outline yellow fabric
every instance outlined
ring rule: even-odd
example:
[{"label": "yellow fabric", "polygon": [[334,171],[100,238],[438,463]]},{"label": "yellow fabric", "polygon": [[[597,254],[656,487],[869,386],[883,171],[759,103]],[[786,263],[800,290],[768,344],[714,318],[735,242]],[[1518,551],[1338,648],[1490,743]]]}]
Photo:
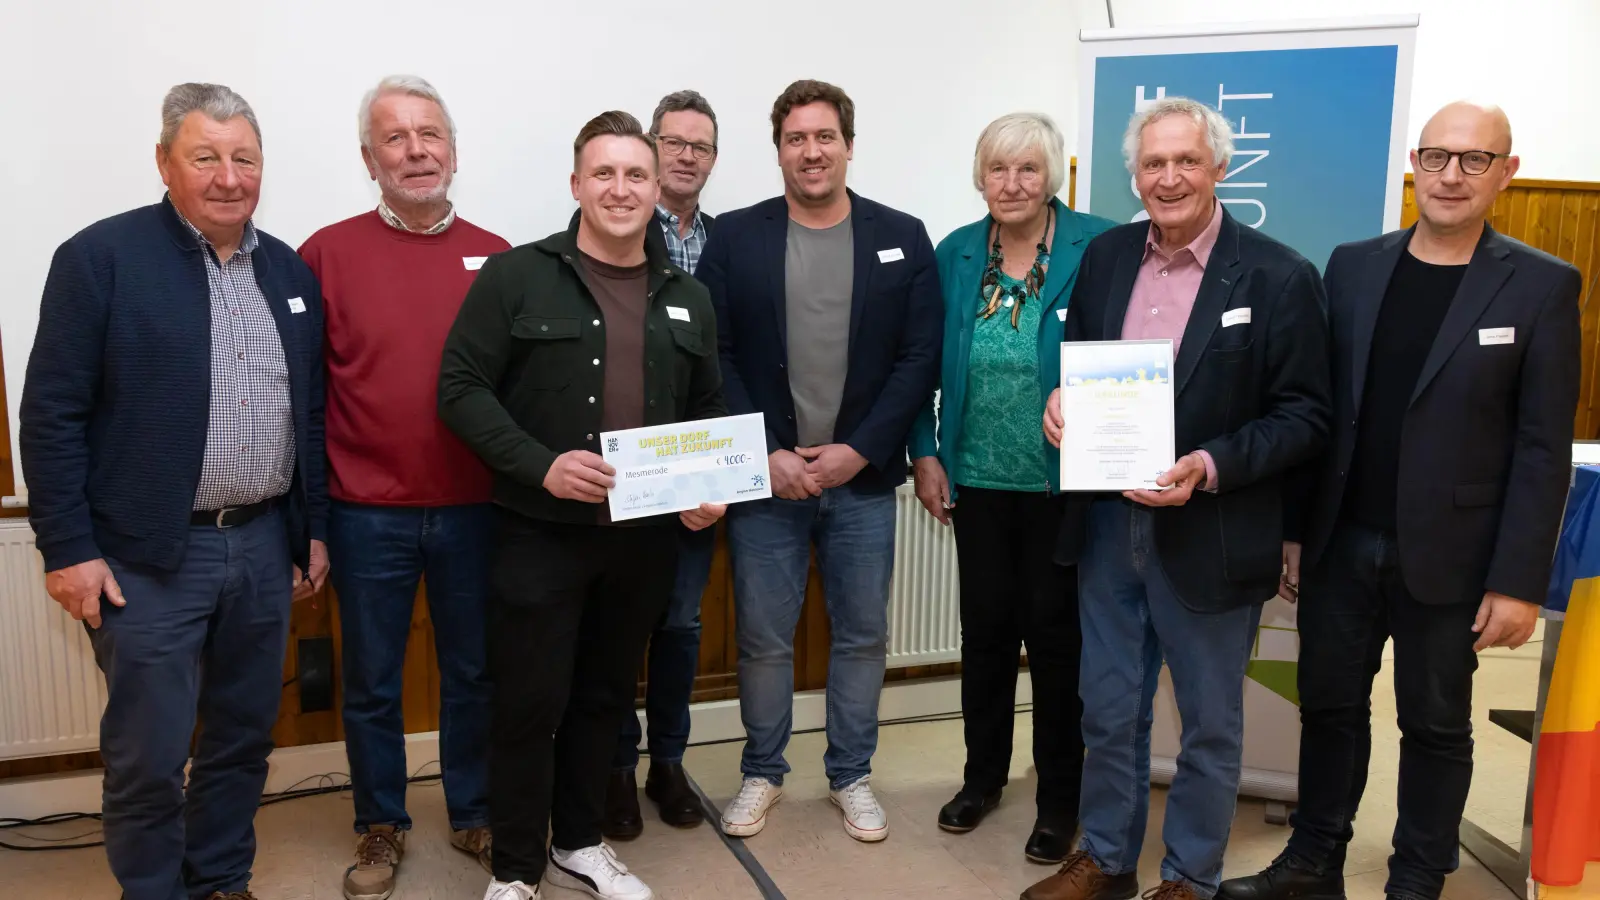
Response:
[{"label": "yellow fabric", "polygon": [[1561,631],[1560,644],[1552,675],[1541,732],[1592,732],[1600,721],[1600,577],[1575,580]]}]

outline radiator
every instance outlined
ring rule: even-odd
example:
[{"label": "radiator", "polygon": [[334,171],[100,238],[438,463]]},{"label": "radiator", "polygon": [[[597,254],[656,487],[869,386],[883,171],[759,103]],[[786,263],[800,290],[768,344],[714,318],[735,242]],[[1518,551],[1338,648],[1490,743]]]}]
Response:
[{"label": "radiator", "polygon": [[[106,701],[105,687],[83,628],[44,592],[42,561],[35,548],[33,532],[24,519],[0,520],[0,760],[93,750],[98,747],[98,722]],[[908,483],[897,491],[895,556],[889,611],[888,667],[899,668],[955,661],[960,657],[959,594],[954,540],[950,528],[941,525],[924,511]]]},{"label": "radiator", "polygon": [[44,590],[43,562],[35,547],[34,534],[25,519],[0,520],[0,760],[97,749],[99,720],[106,701],[105,683],[96,665],[82,624],[72,619]]},{"label": "radiator", "polygon": [[896,491],[896,541],[889,611],[888,668],[899,668],[954,661],[960,658],[960,628],[958,574],[955,543],[951,528],[940,524],[922,507],[909,483]]}]

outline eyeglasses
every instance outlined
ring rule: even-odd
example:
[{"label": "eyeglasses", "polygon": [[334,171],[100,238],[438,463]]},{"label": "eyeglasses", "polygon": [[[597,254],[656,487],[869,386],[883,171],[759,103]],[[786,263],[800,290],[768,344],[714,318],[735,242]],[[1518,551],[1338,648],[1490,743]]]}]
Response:
[{"label": "eyeglasses", "polygon": [[680,156],[686,148],[691,150],[695,159],[702,160],[710,159],[716,152],[716,146],[702,143],[689,142],[676,138],[656,135],[659,148],[666,155],[674,157]]},{"label": "eyeglasses", "polygon": [[1443,171],[1453,158],[1458,158],[1461,171],[1466,174],[1475,176],[1485,174],[1496,159],[1509,158],[1510,154],[1499,154],[1484,150],[1452,151],[1442,148],[1430,147],[1417,149],[1417,163],[1419,168],[1426,172],[1433,173]]}]

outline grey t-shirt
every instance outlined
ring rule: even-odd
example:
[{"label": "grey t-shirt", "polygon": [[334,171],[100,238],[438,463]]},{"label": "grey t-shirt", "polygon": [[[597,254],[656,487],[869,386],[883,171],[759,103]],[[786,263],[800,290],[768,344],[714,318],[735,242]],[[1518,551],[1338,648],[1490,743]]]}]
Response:
[{"label": "grey t-shirt", "polygon": [[853,282],[853,234],[849,217],[838,224],[824,229],[813,229],[788,221],[785,277],[788,375],[795,408],[800,446],[812,446],[832,443],[847,371]]}]

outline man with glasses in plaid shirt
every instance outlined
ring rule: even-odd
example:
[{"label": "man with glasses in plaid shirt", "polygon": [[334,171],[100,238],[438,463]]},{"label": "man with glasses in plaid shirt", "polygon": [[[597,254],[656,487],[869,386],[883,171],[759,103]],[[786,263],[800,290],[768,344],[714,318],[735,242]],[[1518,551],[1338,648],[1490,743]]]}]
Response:
[{"label": "man with glasses in plaid shirt", "polygon": [[[699,614],[701,597],[709,577],[715,542],[715,528],[694,532],[680,527],[678,573],[665,616],[652,633],[649,645],[646,704],[651,762],[645,792],[658,806],[663,822],[680,827],[692,827],[703,821],[698,801],[681,767],[690,731],[689,704],[697,668],[701,628]],[[717,117],[706,99],[694,90],[683,90],[664,96],[653,113],[650,129],[660,154],[660,199],[654,212],[672,262],[693,276],[715,218],[699,209],[700,195],[717,160]],[[631,840],[643,830],[636,779],[641,729],[636,715],[631,709],[621,726],[607,798],[604,834],[612,840]]]}]

